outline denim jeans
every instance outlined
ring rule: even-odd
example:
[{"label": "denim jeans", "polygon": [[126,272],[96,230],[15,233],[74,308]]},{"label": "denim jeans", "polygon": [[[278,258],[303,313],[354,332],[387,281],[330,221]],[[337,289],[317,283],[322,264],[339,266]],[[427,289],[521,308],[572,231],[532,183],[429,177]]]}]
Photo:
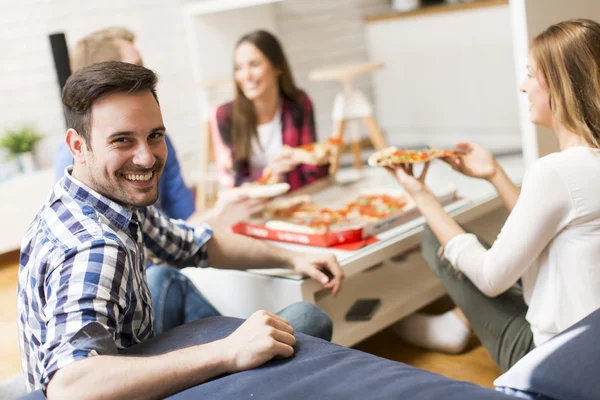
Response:
[{"label": "denim jeans", "polygon": [[204,318],[221,315],[206,299],[189,279],[176,268],[156,265],[149,265],[146,271],[149,288],[151,294],[154,317],[154,333],[158,335],[182,324]]},{"label": "denim jeans", "polygon": [[[154,328],[156,336],[173,328],[194,320],[221,315],[200,292],[188,277],[175,268],[166,266],[150,265],[146,271],[149,288],[151,293],[154,318]],[[326,340],[331,340],[333,327],[332,322],[328,315],[315,305],[305,302],[291,304],[276,314],[287,319],[296,332],[299,332]]]}]

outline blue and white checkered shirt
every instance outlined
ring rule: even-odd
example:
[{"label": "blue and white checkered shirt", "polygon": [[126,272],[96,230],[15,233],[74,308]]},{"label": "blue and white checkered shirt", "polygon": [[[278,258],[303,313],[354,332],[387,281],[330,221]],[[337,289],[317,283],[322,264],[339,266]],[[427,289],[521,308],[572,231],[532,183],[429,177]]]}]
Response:
[{"label": "blue and white checkered shirt", "polygon": [[41,208],[22,241],[18,289],[18,313],[19,337],[23,371],[27,376],[29,389],[45,389],[53,374],[59,369],[75,361],[99,354],[116,354],[120,350],[141,342],[153,336],[153,318],[150,294],[147,284],[145,250],[152,259],[173,266],[207,266],[206,246],[213,233],[208,226],[189,227],[182,221],[169,219],[153,206],[130,210],[99,194],[67,174],[54,187],[49,199]]}]

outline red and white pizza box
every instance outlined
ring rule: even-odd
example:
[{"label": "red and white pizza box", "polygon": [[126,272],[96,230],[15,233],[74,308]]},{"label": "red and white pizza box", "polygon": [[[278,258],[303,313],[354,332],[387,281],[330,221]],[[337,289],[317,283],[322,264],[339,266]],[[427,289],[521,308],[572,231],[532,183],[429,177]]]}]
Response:
[{"label": "red and white pizza box", "polygon": [[272,229],[268,228],[264,225],[257,224],[249,222],[241,222],[232,227],[233,232],[262,239],[308,245],[312,246],[327,247],[335,246],[340,244],[356,242],[362,240],[364,227],[357,227],[349,229],[336,231],[331,231],[318,234],[310,234],[295,232]]},{"label": "red and white pizza box", "polygon": [[[268,228],[263,221],[250,221],[238,223],[231,228],[233,232],[261,239],[324,247],[330,247],[342,244],[361,241],[409,221],[419,216],[419,211],[409,198],[409,203],[403,210],[385,218],[370,222],[364,222],[341,229],[315,234],[294,231]],[[435,194],[439,201],[444,205],[456,200],[456,188],[451,188]],[[382,189],[361,191],[361,194],[378,194],[383,193],[394,196],[403,196],[402,192]]]}]

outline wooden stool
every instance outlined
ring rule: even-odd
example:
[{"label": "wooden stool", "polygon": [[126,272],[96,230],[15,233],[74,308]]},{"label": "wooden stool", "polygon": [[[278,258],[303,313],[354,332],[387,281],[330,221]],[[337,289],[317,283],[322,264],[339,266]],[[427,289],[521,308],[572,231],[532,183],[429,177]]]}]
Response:
[{"label": "wooden stool", "polygon": [[[371,141],[376,150],[380,150],[386,147],[386,142],[377,123],[374,118],[372,108],[365,95],[354,87],[354,78],[361,75],[384,68],[382,63],[362,63],[356,64],[324,68],[312,71],[309,75],[309,79],[316,81],[337,80],[343,84],[343,91],[337,94],[334,103],[332,118],[334,122],[332,137],[344,139],[344,131],[346,126],[350,127],[352,146],[352,151],[354,155],[354,166],[359,171],[362,167],[360,132],[358,123],[359,119],[365,124]],[[338,150],[332,159],[329,173],[334,176],[339,167],[340,151]]]}]

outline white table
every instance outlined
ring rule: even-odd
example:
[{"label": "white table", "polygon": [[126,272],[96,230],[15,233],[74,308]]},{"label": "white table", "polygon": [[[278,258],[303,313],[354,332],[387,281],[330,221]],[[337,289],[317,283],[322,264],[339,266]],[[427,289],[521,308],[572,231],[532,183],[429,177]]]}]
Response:
[{"label": "white table", "polygon": [[[307,301],[317,304],[327,312],[334,322],[334,342],[348,347],[355,344],[443,295],[445,290],[427,266],[418,249],[420,234],[426,224],[424,218],[418,215],[415,219],[377,235],[378,242],[355,251],[333,251],[344,270],[346,278],[341,291],[335,298],[316,282],[297,275],[289,270],[276,269],[247,271],[187,268],[183,271],[223,315],[245,318],[258,309],[265,309],[275,312],[294,302]],[[459,189],[458,194],[464,198],[445,207],[461,224],[484,219],[484,227],[496,229],[503,221],[487,221],[502,205],[492,186],[485,181],[467,178],[450,169],[446,164],[438,161],[432,163],[428,176],[428,184],[434,191],[441,190],[449,184],[455,184]],[[369,322],[348,322],[344,320],[345,313],[358,298],[378,297],[382,300],[381,307]],[[398,186],[386,172],[380,169],[368,169],[360,187],[382,187],[397,188]],[[500,162],[513,181],[520,181],[523,173],[523,166],[521,156],[500,158]],[[332,251],[323,248],[283,243],[271,242],[281,247],[308,252]]]}]

